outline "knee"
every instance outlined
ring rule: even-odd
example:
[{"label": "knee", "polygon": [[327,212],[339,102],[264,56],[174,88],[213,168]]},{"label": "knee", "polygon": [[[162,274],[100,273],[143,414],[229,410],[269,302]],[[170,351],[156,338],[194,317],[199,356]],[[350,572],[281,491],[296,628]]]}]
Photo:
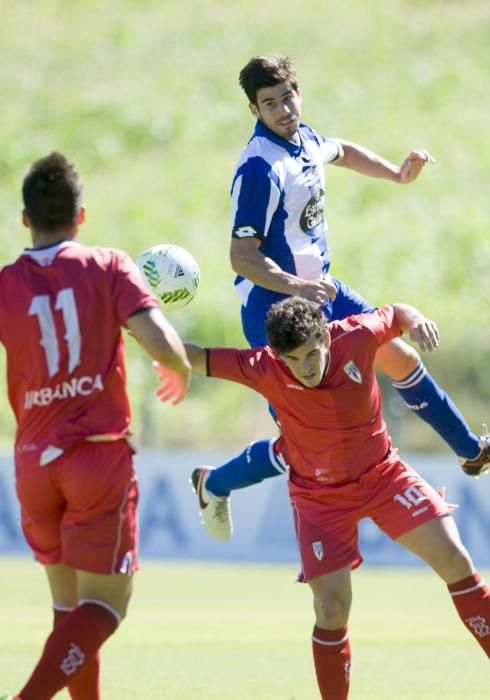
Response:
[{"label": "knee", "polygon": [[452,544],[438,554],[437,560],[433,563],[433,567],[436,571],[447,584],[455,583],[460,580],[469,576],[473,573],[474,567],[469,554],[462,544],[458,543],[450,543]]},{"label": "knee", "polygon": [[348,622],[351,604],[351,596],[346,592],[341,593],[320,593],[315,596],[314,601],[314,606],[316,617],[316,624],[321,627],[327,629],[338,629],[345,626]]},{"label": "knee", "polygon": [[421,360],[417,351],[403,341],[395,340],[379,349],[376,354],[375,363],[375,367],[395,381],[400,381],[406,378],[417,366]]}]

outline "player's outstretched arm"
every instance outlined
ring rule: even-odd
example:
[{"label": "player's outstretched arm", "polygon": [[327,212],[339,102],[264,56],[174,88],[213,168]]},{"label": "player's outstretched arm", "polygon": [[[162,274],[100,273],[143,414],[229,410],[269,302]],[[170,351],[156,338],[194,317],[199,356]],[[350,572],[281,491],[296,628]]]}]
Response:
[{"label": "player's outstretched arm", "polygon": [[192,366],[192,371],[203,375],[207,375],[207,353],[205,348],[192,343],[185,342],[184,345],[187,355]]},{"label": "player's outstretched arm", "polygon": [[421,314],[415,307],[409,305],[397,303],[393,305],[396,317],[402,331],[408,334],[411,340],[417,343],[422,351],[431,351],[438,347],[439,343],[439,332],[435,323]]},{"label": "player's outstretched arm", "polygon": [[334,299],[336,295],[336,288],[329,277],[317,280],[305,280],[282,270],[273,260],[263,255],[259,250],[260,240],[254,237],[232,239],[230,250],[230,258],[232,267],[235,272],[256,284],[267,289],[292,296],[299,296],[319,304],[323,304],[329,299]]},{"label": "player's outstretched arm", "polygon": [[[178,378],[174,371],[156,361],[151,364],[153,368],[157,373],[157,379],[159,385],[155,392],[160,401],[165,402],[170,400],[173,406],[181,400],[176,396],[178,389]],[[207,354],[205,349],[199,346],[189,343],[184,344],[187,357],[191,364],[193,372],[206,375],[207,371]]]},{"label": "player's outstretched arm", "polygon": [[191,366],[183,344],[177,332],[157,308],[151,308],[135,314],[127,320],[127,326],[129,330],[146,352],[172,375],[172,396],[167,397],[175,399],[171,403],[176,404],[185,396],[190,382]]},{"label": "player's outstretched arm", "polygon": [[332,164],[347,168],[368,176],[390,180],[399,184],[407,184],[414,181],[426,165],[436,162],[430,153],[424,149],[412,150],[399,167],[371,151],[357,144],[341,140],[337,140],[341,147],[341,156]]}]

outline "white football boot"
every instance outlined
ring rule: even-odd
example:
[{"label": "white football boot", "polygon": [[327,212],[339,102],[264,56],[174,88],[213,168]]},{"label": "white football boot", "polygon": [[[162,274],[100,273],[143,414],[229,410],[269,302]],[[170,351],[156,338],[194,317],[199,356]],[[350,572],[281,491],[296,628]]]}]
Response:
[{"label": "white football boot", "polygon": [[233,525],[231,515],[230,500],[229,496],[217,496],[206,489],[206,483],[212,468],[203,466],[194,470],[191,476],[190,482],[198,498],[202,525],[211,536],[220,541],[227,541],[232,537],[233,531]]}]

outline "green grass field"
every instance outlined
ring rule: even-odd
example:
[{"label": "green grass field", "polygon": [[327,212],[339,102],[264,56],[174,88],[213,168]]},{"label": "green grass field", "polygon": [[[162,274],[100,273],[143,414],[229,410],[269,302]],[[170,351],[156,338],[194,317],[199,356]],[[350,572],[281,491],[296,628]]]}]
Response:
[{"label": "green grass field", "polygon": [[[310,636],[313,620],[308,587],[294,583],[296,570],[290,566],[266,566],[157,563],[144,560],[127,620],[105,647],[103,683],[105,700],[147,700],[151,698],[170,700],[312,700],[318,698],[310,652]],[[443,584],[425,569],[379,569],[366,567],[354,573],[354,600],[351,624],[354,664],[351,700],[488,700],[488,661],[459,622]],[[2,558],[0,582],[0,692],[16,691],[35,662],[51,620],[43,569],[24,558]]]},{"label": "green grass field", "polygon": [[[230,231],[229,190],[235,163],[254,126],[237,79],[240,68],[254,54],[280,52],[294,56],[303,93],[303,119],[325,134],[359,142],[397,163],[414,147],[428,148],[438,161],[411,187],[400,187],[329,167],[327,209],[335,274],[377,304],[400,300],[418,305],[441,326],[442,346],[428,362],[438,381],[454,396],[476,432],[486,415],[490,395],[489,348],[490,250],[488,231],[488,187],[490,167],[490,142],[488,138],[490,5],[487,0],[452,2],[445,0],[314,0],[271,2],[260,0],[208,0],[199,4],[161,0],[111,0],[0,2],[0,88],[2,115],[0,122],[0,264],[13,260],[28,241],[20,222],[19,184],[30,162],[55,148],[63,151],[80,166],[86,185],[87,222],[82,230],[84,242],[124,247],[134,256],[152,243],[173,242],[189,248],[201,265],[202,284],[195,302],[171,318],[186,338],[206,345],[244,344],[228,255]],[[232,444],[263,436],[264,402],[240,387],[195,381],[186,403],[174,410],[153,400],[154,376],[144,355],[130,343],[129,379],[136,435],[145,446]],[[402,448],[439,450],[441,441],[405,411],[403,415]],[[0,442],[9,446],[14,424],[5,401],[0,407]]]}]

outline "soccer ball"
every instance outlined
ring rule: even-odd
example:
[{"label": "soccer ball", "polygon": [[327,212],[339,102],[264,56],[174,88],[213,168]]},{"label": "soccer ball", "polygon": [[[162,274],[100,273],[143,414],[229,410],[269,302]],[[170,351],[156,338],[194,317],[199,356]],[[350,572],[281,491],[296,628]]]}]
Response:
[{"label": "soccer ball", "polygon": [[161,244],[152,246],[144,251],[137,257],[136,262],[142,274],[145,283],[149,289],[155,293],[167,311],[173,311],[184,307],[193,299],[197,292],[200,279],[200,271],[197,262],[189,252],[180,246],[171,244]]}]

